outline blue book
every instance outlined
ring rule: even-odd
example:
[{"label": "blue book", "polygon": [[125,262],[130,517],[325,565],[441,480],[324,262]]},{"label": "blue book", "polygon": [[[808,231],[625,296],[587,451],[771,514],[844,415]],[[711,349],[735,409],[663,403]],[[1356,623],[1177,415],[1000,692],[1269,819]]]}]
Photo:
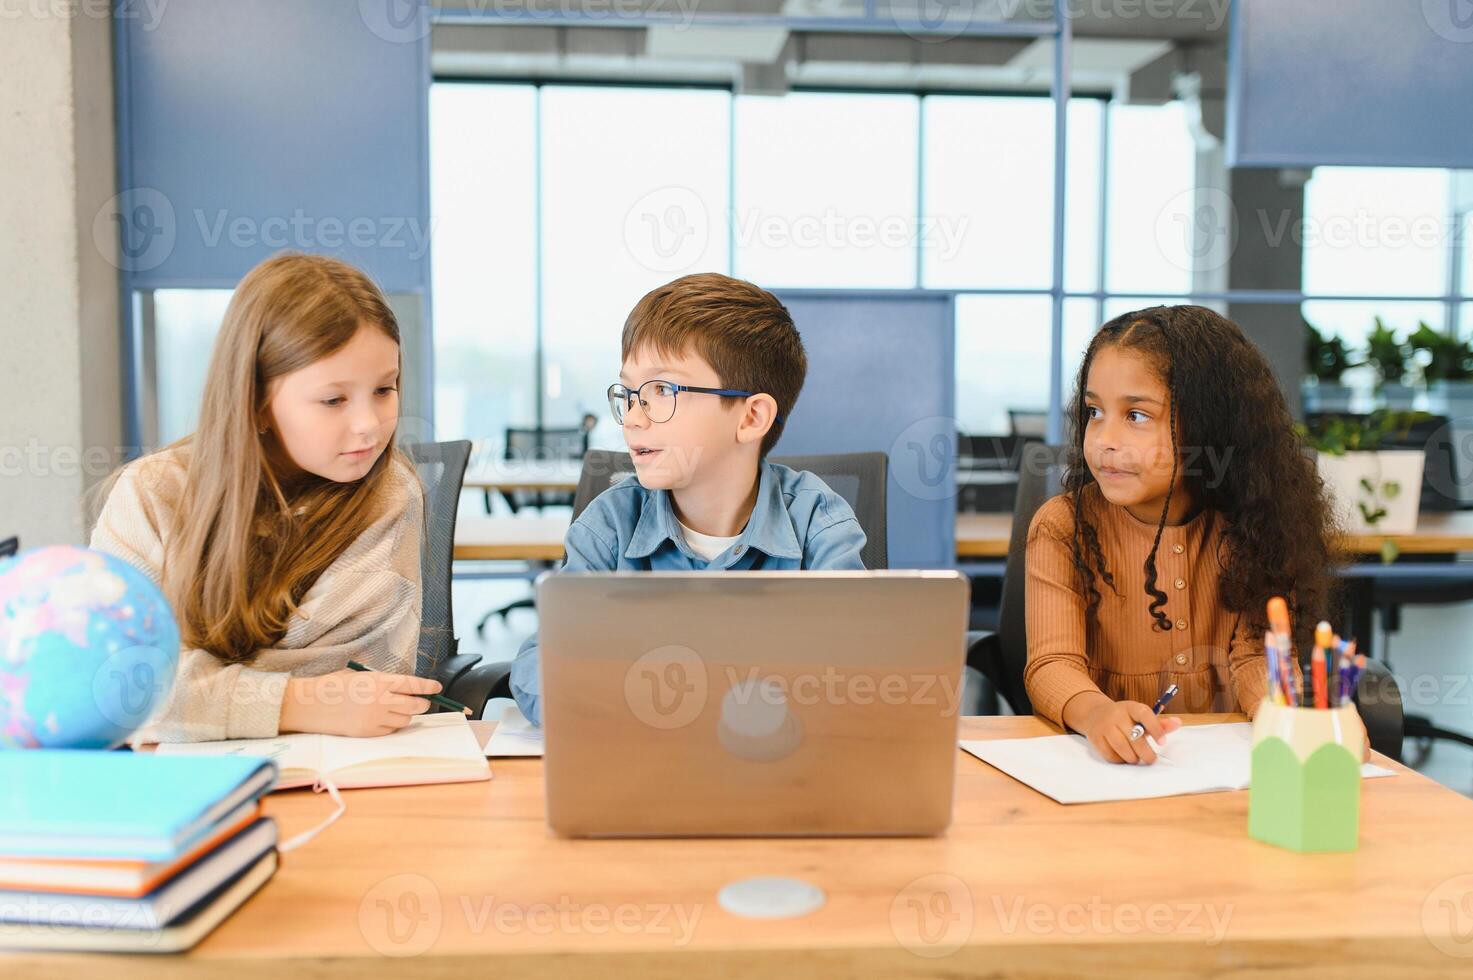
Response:
[{"label": "blue book", "polygon": [[168,860],[190,849],[225,819],[238,819],[240,811],[271,790],[277,779],[277,767],[271,759],[242,756],[163,756],[152,754],[87,750],[17,750],[0,752],[0,854],[42,857]]}]

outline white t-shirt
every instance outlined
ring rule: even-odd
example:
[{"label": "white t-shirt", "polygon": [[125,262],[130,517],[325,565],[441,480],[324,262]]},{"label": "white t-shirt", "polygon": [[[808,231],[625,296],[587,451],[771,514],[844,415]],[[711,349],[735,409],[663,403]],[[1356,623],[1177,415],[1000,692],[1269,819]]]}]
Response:
[{"label": "white t-shirt", "polygon": [[708,562],[714,559],[725,551],[739,539],[740,535],[725,537],[711,536],[695,531],[678,521],[687,543],[694,552]]}]

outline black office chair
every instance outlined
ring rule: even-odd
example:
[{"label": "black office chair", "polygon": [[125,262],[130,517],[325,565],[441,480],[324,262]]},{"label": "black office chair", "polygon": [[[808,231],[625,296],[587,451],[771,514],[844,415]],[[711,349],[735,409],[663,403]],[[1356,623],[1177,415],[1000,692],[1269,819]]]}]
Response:
[{"label": "black office chair", "polygon": [[469,705],[479,717],[485,699],[476,700],[472,692],[479,686],[488,688],[494,681],[480,663],[480,654],[459,654],[457,640],[453,633],[452,584],[453,545],[458,505],[472,444],[466,441],[409,445],[405,447],[425,487],[425,535],[421,551],[422,596],[421,633],[415,674],[439,680],[448,696]]},{"label": "black office chair", "polygon": [[[1039,507],[1062,490],[1065,447],[1036,444],[1024,448],[1004,581],[1000,632],[979,637],[969,645],[967,664],[982,673],[990,689],[983,694],[996,714],[1000,695],[1015,714],[1033,713],[1023,680],[1027,659],[1026,616],[1026,550],[1028,530]],[[1356,698],[1373,749],[1400,760],[1403,732],[1402,704],[1395,680],[1382,663],[1370,659],[1357,687]]]},{"label": "black office chair", "polygon": [[11,538],[0,540],[0,559],[11,557],[18,553],[19,547],[19,541],[18,537],[11,537]]},{"label": "black office chair", "polygon": [[[581,427],[535,428],[508,427],[505,431],[504,459],[509,461],[580,460],[588,450],[589,432]],[[558,491],[524,490],[504,490],[499,492],[513,515],[524,507],[543,508],[553,506],[570,506],[574,500],[567,493]],[[487,514],[492,510],[490,491],[484,492]]]}]

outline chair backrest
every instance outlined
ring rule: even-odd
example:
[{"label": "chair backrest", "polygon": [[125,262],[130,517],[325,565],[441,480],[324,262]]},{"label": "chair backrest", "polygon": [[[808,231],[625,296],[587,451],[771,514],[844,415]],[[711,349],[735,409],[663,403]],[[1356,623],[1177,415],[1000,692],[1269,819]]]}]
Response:
[{"label": "chair backrest", "polygon": [[[772,457],[773,462],[814,473],[849,503],[868,539],[860,556],[868,570],[888,568],[888,553],[886,524],[887,456],[879,452]],[[577,518],[593,499],[624,476],[633,473],[633,463],[628,454],[603,450],[590,450],[586,455],[573,507],[573,520]]]},{"label": "chair backrest", "polygon": [[460,495],[472,443],[463,441],[413,444],[403,447],[414,463],[425,490],[425,531],[421,552],[422,597],[421,635],[416,666],[416,675],[429,677],[436,667],[455,654],[458,643],[453,633],[451,582],[455,528]]},{"label": "chair backrest", "polygon": [[1046,435],[1048,419],[1047,411],[1009,409],[1008,412],[1012,436],[1036,439],[1043,439]]},{"label": "chair backrest", "polygon": [[10,557],[16,554],[19,549],[19,541],[18,537],[11,537],[6,539],[0,540],[0,558]]},{"label": "chair backrest", "polygon": [[1022,682],[1027,661],[1026,604],[1026,552],[1029,527],[1038,509],[1049,499],[1061,492],[1065,453],[1065,447],[1038,443],[1023,446],[1010,540],[1005,569],[999,623],[999,645],[1003,676],[999,685],[1001,693],[1016,714],[1029,714],[1033,709]]},{"label": "chair backrest", "polygon": [[508,427],[505,431],[505,444],[504,457],[509,460],[557,460],[582,458],[587,449],[588,432],[580,427],[544,428],[518,428]]}]

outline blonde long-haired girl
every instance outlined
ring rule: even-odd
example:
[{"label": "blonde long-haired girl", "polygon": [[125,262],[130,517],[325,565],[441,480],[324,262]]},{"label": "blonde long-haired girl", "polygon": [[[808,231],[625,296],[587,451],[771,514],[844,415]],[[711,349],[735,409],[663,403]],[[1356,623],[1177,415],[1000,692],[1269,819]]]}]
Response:
[{"label": "blonde long-haired girl", "polygon": [[[420,548],[423,526],[423,493],[412,466],[396,447],[401,359],[398,325],[381,292],[361,271],[323,256],[283,254],[262,262],[240,282],[227,309],[210,363],[198,428],[193,435],[125,467],[113,480],[91,538],[91,546],[129,560],[160,584],[176,612],[184,645],[170,697],[133,742],[269,737],[289,731],[375,736],[401,728],[429,705],[420,695],[439,692],[439,683],[412,676],[420,630]],[[376,669],[366,674],[345,670],[349,658]]]}]

